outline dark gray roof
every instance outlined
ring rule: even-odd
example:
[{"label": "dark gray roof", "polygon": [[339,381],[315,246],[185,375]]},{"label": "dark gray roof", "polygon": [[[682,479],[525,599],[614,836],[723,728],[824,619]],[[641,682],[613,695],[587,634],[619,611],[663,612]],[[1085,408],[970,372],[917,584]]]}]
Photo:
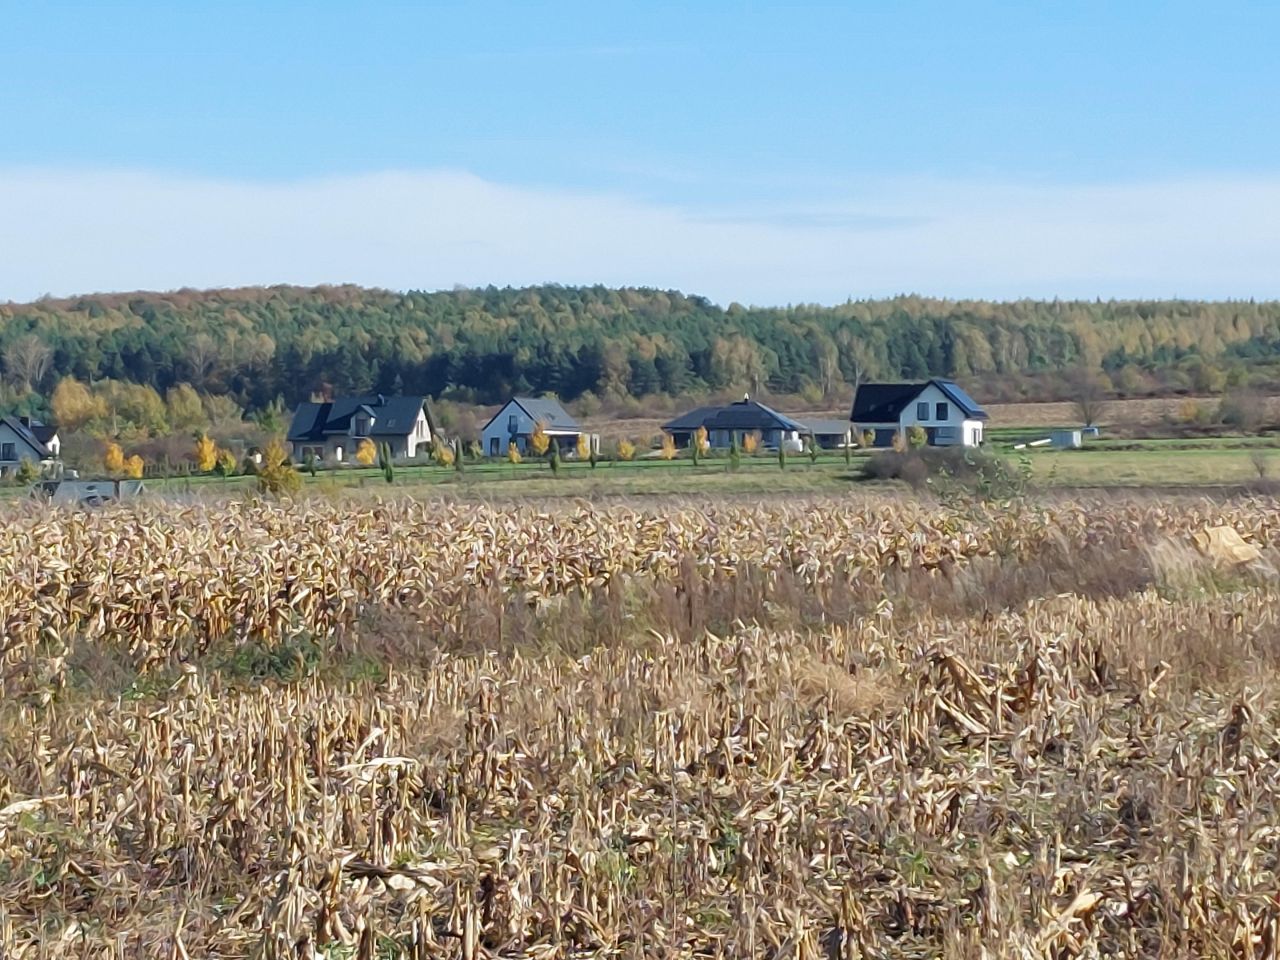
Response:
[{"label": "dark gray roof", "polygon": [[717,406],[703,406],[686,413],[662,425],[665,431],[672,432],[693,431],[704,424],[709,418],[721,409]]},{"label": "dark gray roof", "polygon": [[300,404],[295,412],[287,437],[291,441],[323,440],[325,436],[349,433],[352,418],[360,408],[367,408],[374,416],[370,437],[406,437],[412,430],[425,403],[425,398],[418,396],[403,396],[393,397],[373,395],[338,398],[330,402]]},{"label": "dark gray roof", "polygon": [[579,425],[573,417],[565,410],[558,400],[551,398],[539,398],[515,397],[515,401],[530,417],[536,423],[542,423],[547,429],[578,429]]},{"label": "dark gray roof", "polygon": [[779,429],[806,432],[804,425],[756,401],[746,399],[724,406],[699,408],[663,425],[663,429],[669,432],[695,431],[700,425],[708,430],[746,431]]},{"label": "dark gray roof", "polygon": [[861,384],[857,390],[850,420],[861,423],[881,423],[897,421],[906,407],[930,384],[935,386],[964,412],[966,417],[974,419],[988,419],[987,413],[952,380],[935,378],[924,382]]},{"label": "dark gray roof", "polygon": [[510,403],[515,403],[536,423],[542,423],[547,430],[581,430],[579,424],[563,407],[557,399],[548,398],[512,397],[486,424],[483,429],[487,429],[502,413]]},{"label": "dark gray roof", "polygon": [[844,420],[820,419],[808,419],[804,421],[805,431],[818,436],[843,436],[850,431],[852,426],[850,421]]},{"label": "dark gray roof", "polygon": [[[38,437],[28,425],[24,418],[12,416],[2,416],[0,422],[6,425],[41,459],[47,459],[53,455],[44,442]],[[37,423],[40,428],[44,426]]]}]

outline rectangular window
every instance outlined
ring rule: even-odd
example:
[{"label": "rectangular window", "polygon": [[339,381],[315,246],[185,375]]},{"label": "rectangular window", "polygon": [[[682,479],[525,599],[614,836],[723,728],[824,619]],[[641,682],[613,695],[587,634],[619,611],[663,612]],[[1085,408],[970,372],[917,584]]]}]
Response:
[{"label": "rectangular window", "polygon": [[518,430],[518,416],[515,414],[510,414],[508,420],[508,435],[515,435]]},{"label": "rectangular window", "polygon": [[8,461],[12,461],[16,460],[16,452],[14,443],[3,443],[0,447],[0,460]]},{"label": "rectangular window", "polygon": [[918,402],[916,406],[916,419],[920,421],[927,421],[929,418],[929,404],[926,402]]},{"label": "rectangular window", "polygon": [[498,456],[500,452],[500,442],[498,437],[490,437],[490,443],[489,456],[494,457]]},{"label": "rectangular window", "polygon": [[936,414],[935,419],[942,421],[946,421],[949,417],[949,405],[945,402],[938,402],[936,405]]}]

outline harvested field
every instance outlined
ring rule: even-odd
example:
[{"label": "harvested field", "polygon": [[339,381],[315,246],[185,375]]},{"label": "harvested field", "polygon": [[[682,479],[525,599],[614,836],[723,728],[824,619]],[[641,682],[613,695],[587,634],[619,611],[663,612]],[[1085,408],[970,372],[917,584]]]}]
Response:
[{"label": "harvested field", "polygon": [[[1280,701],[1279,502],[1133,499],[988,505],[836,500],[642,506],[230,502],[64,514],[10,508],[0,559],[0,952],[7,957],[870,957],[1274,956],[1280,945]],[[1194,535],[1224,525],[1246,541],[1229,560],[1199,553]]]}]

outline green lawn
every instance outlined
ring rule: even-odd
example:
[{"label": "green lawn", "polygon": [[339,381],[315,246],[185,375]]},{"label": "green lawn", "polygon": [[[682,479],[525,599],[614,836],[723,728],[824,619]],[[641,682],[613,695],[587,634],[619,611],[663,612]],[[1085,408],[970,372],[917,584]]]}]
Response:
[{"label": "green lawn", "polygon": [[[381,472],[373,468],[320,471],[315,478],[303,473],[305,491],[321,495],[354,492],[436,495],[474,499],[500,499],[555,496],[705,496],[834,493],[885,488],[858,481],[860,463],[867,454],[859,452],[849,466],[842,455],[823,455],[814,464],[806,457],[790,457],[783,471],[774,456],[744,457],[738,470],[730,471],[727,458],[704,459],[696,468],[689,460],[600,463],[594,470],[586,463],[564,462],[557,477],[545,462],[468,464],[463,472],[431,465],[396,468],[394,485],[387,486]],[[1267,445],[1188,449],[1160,441],[1142,441],[1140,449],[1113,449],[1095,443],[1080,451],[1027,450],[1035,481],[1049,487],[1131,486],[1156,488],[1239,484],[1260,478],[1254,455]],[[195,477],[147,480],[148,489],[161,495],[215,495],[254,489],[254,477]],[[0,487],[0,498],[12,500],[26,495],[18,486]],[[1269,471],[1280,477],[1280,449],[1274,450]]]},{"label": "green lawn", "polygon": [[[1069,487],[1096,486],[1172,487],[1235,484],[1260,479],[1252,451],[1241,449],[1204,449],[1184,450],[1155,448],[1132,450],[1087,449],[1075,451],[1035,451],[1030,456],[1035,478],[1046,485]],[[1280,451],[1271,454],[1271,469],[1280,477]]]}]

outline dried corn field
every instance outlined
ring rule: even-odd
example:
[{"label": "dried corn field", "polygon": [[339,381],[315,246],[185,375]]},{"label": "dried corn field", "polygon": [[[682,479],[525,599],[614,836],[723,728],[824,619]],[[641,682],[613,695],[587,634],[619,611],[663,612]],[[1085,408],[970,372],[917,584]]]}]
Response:
[{"label": "dried corn field", "polygon": [[[631,508],[622,504],[485,507],[405,502],[163,504],[80,514],[9,510],[0,566],[0,957],[881,957],[1275,957],[1280,941],[1280,767],[1278,503],[1137,500],[1010,507],[836,500]],[[1251,566],[1221,564],[1196,552],[1194,534],[1227,525],[1262,553]]]}]

